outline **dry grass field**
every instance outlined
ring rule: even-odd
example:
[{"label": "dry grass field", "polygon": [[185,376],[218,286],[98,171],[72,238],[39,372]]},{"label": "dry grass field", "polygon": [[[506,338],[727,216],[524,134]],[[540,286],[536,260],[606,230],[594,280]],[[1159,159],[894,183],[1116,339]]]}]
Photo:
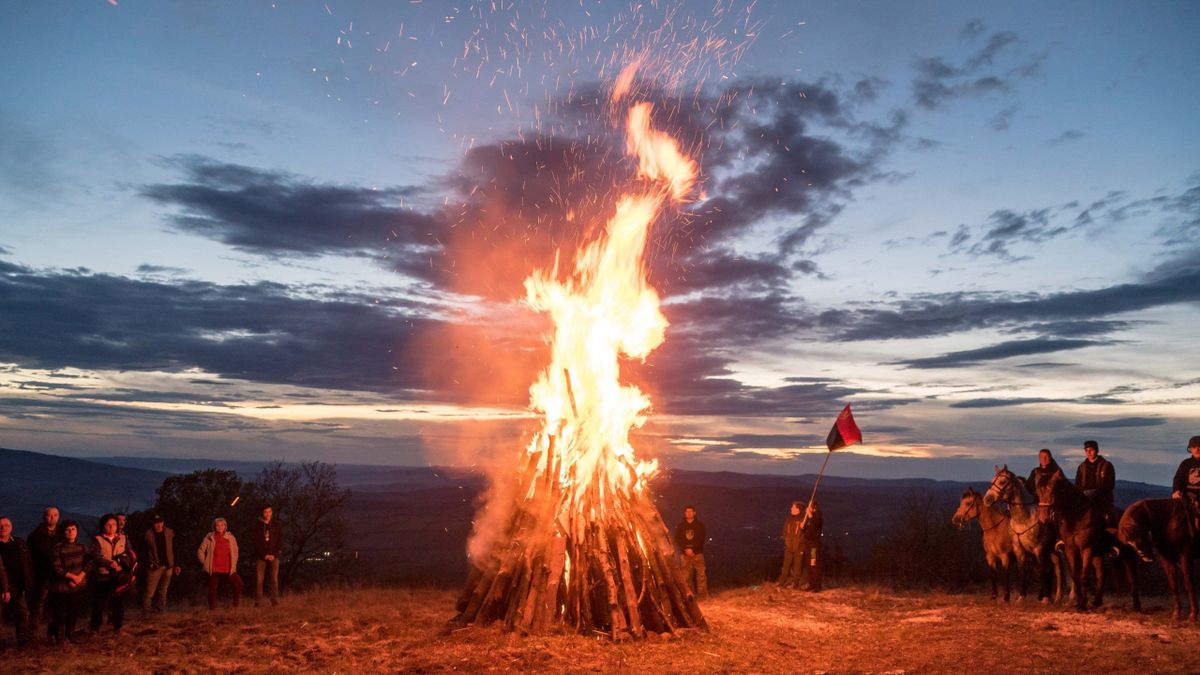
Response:
[{"label": "dry grass field", "polygon": [[688,633],[677,639],[614,643],[604,638],[568,634],[522,637],[491,628],[468,628],[445,633],[455,594],[440,590],[388,590],[322,591],[288,597],[275,609],[180,610],[146,619],[131,611],[123,636],[116,639],[108,628],[84,644],[58,648],[41,647],[0,655],[0,672],[236,673],[299,672],[346,673],[381,672],[799,672],[803,673],[1036,672],[1196,672],[1200,630],[1189,624],[1173,625],[1162,599],[1151,598],[1143,615],[1127,611],[1128,598],[1114,595],[1107,610],[1083,613],[1026,602],[1001,607],[984,597],[940,594],[895,594],[868,588],[837,588],[816,595],[766,586],[723,591],[704,604],[712,631]]}]

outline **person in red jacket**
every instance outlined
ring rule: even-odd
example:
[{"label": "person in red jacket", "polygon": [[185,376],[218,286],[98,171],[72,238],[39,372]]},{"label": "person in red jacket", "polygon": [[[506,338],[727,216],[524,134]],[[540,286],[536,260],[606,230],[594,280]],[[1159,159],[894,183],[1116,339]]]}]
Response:
[{"label": "person in red jacket", "polygon": [[222,581],[228,584],[232,592],[232,604],[235,608],[239,606],[243,588],[243,582],[237,573],[238,553],[238,546],[235,536],[227,531],[227,521],[223,518],[214,519],[213,531],[207,534],[197,552],[200,561],[205,572],[209,574],[208,593],[208,603],[211,610],[215,610],[218,590]]}]

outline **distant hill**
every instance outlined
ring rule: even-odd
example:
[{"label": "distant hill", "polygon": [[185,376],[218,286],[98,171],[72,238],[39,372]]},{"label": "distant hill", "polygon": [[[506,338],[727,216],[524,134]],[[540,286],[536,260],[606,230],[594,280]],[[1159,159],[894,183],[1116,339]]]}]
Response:
[{"label": "distant hill", "polygon": [[57,506],[65,517],[84,518],[83,526],[90,531],[95,523],[85,521],[112,510],[130,511],[147,508],[153,503],[155,491],[169,474],[157,471],[121,467],[99,462],[24,451],[0,448],[0,511],[12,518],[17,532],[23,536],[39,522],[44,508],[49,505]]}]

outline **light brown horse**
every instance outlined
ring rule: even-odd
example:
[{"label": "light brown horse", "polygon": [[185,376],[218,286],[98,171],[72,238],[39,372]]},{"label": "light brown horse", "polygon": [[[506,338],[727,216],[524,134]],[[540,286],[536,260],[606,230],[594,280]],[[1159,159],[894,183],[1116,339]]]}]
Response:
[{"label": "light brown horse", "polygon": [[1173,619],[1179,619],[1181,615],[1181,602],[1177,580],[1177,573],[1181,573],[1184,587],[1189,597],[1190,618],[1193,622],[1198,620],[1198,605],[1193,579],[1193,545],[1195,538],[1189,522],[1190,515],[1184,502],[1179,499],[1147,499],[1136,502],[1126,509],[1118,525],[1117,536],[1121,542],[1132,547],[1141,558],[1149,562],[1156,553],[1167,579],[1169,588],[1174,598]]},{"label": "light brown horse", "polygon": [[[1008,505],[1009,525],[1020,576],[1020,566],[1032,564],[1037,571],[1039,586],[1039,599],[1046,602],[1060,603],[1063,593],[1063,560],[1053,546],[1057,537],[1048,518],[1047,509],[1039,506],[1037,498],[1025,489],[1024,482],[1005,466],[995,468],[995,475],[984,497],[984,505],[991,506],[1000,501]],[[1021,597],[1025,594],[1025,578],[1021,574]],[[1053,573],[1053,590],[1048,588],[1051,568]],[[1075,592],[1072,586],[1071,595],[1073,600]]]},{"label": "light brown horse", "polygon": [[1095,592],[1092,602],[1094,608],[1103,604],[1104,554],[1117,546],[1119,554],[1114,563],[1119,571],[1124,571],[1126,581],[1129,585],[1134,611],[1141,611],[1139,590],[1137,580],[1135,555],[1129,546],[1119,546],[1115,534],[1106,529],[1105,520],[1100,511],[1085,494],[1065,478],[1059,470],[1052,475],[1039,477],[1036,487],[1038,501],[1052,508],[1058,527],[1058,535],[1063,544],[1068,566],[1075,586],[1077,608],[1086,610],[1087,600],[1086,580],[1089,569],[1095,573]]},{"label": "light brown horse", "polygon": [[982,529],[982,543],[986,559],[992,574],[992,598],[998,598],[998,580],[1002,570],[1004,577],[1004,589],[1003,602],[1009,602],[1011,591],[1011,568],[1015,560],[1013,542],[1008,525],[1009,517],[993,506],[984,505],[982,496],[972,488],[968,487],[963,494],[958,508],[952,518],[952,523],[962,529],[970,520],[977,519]]}]

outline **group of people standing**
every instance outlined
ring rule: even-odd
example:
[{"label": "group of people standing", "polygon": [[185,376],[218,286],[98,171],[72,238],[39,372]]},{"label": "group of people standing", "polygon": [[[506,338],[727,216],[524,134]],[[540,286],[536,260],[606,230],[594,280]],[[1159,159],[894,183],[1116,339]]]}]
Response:
[{"label": "group of people standing", "polygon": [[[822,588],[822,569],[824,557],[822,550],[823,515],[816,500],[812,499],[807,506],[801,501],[792,502],[789,515],[783,526],[781,537],[784,547],[784,563],[778,582],[781,587],[792,587],[812,592],[819,592]],[[707,572],[704,556],[704,548],[707,538],[705,526],[698,518],[695,506],[687,505],[684,510],[684,518],[675,529],[674,542],[678,551],[679,571],[684,581],[695,594],[703,598],[708,598]]]},{"label": "group of people standing", "polygon": [[[98,520],[99,533],[88,541],[76,520],[60,521],[60,511],[54,507],[45,508],[42,521],[25,540],[13,535],[13,522],[0,515],[0,597],[4,618],[15,626],[18,648],[23,647],[36,637],[44,620],[48,618],[47,637],[52,644],[81,641],[85,635],[75,627],[91,600],[90,633],[99,633],[106,615],[116,634],[123,628],[126,599],[135,594],[139,576],[145,580],[140,603],[144,614],[167,611],[170,582],[183,571],[176,553],[175,532],[167,526],[163,517],[155,515],[152,526],[145,531],[139,552],[125,534],[125,514],[105,514]],[[244,586],[238,574],[238,543],[224,518],[217,518],[197,549],[197,558],[208,577],[208,608],[216,609],[219,585],[227,585],[231,590],[233,607],[238,607]],[[278,603],[279,558],[282,550],[282,529],[270,506],[265,506],[252,528],[256,575],[255,606],[264,598],[264,584],[272,606]]]}]

